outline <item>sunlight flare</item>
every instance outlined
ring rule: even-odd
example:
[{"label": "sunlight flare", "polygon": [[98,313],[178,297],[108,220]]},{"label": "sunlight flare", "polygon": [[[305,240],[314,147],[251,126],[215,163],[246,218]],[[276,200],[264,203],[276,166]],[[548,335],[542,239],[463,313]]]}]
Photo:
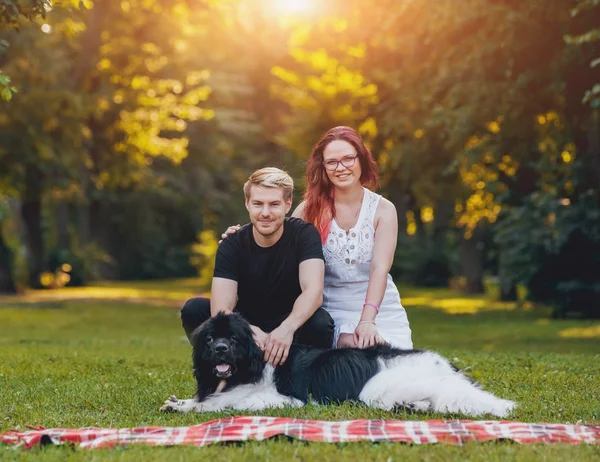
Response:
[{"label": "sunlight flare", "polygon": [[287,16],[306,15],[314,12],[316,8],[315,0],[276,0],[269,2],[269,6],[272,12],[280,16]]}]

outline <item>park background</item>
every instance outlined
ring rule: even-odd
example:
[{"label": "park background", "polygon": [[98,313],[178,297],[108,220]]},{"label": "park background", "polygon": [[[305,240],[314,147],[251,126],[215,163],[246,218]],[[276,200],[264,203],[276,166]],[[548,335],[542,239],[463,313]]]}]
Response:
[{"label": "park background", "polygon": [[[231,224],[248,222],[241,186],[254,169],[273,165],[287,170],[296,181],[295,205],[302,198],[305,162],[318,139],[331,127],[348,124],[362,135],[381,169],[379,192],[396,204],[400,228],[392,272],[411,321],[415,346],[433,348],[454,359],[495,392],[521,401],[516,419],[599,422],[600,286],[600,84],[599,73],[600,3],[596,0],[286,0],[146,0],[90,1],[0,0],[0,345],[6,348],[0,370],[4,429],[29,424],[74,426],[194,423],[199,417],[157,416],[156,409],[170,393],[191,394],[189,352],[176,313],[187,297],[209,291],[218,236]],[[355,418],[375,415],[363,409],[307,409],[306,417]],[[291,457],[284,446],[253,446],[257,459],[271,453]],[[495,455],[529,458],[536,452],[499,447]],[[453,456],[489,458],[487,450],[472,448]],[[546,449],[545,457],[567,457],[567,448]],[[432,448],[431,461],[448,455]],[[422,452],[404,452],[404,457],[422,457]],[[336,457],[322,448],[321,457]]]}]

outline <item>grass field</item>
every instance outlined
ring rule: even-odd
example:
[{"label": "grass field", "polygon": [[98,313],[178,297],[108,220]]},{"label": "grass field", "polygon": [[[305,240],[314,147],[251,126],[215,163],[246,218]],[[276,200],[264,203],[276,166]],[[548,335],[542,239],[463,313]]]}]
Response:
[{"label": "grass field", "polygon": [[[196,292],[197,280],[158,281],[154,282],[109,284],[83,289],[65,289],[53,292],[32,292],[19,297],[0,297],[0,432],[13,428],[24,429],[26,425],[50,427],[188,425],[217,418],[225,414],[187,415],[160,414],[157,409],[171,393],[183,398],[193,394],[194,383],[191,375],[190,348],[179,324],[178,305]],[[450,291],[400,288],[411,323],[415,347],[434,349],[450,358],[491,391],[520,402],[512,420],[594,424],[600,422],[600,322],[549,320],[546,310],[528,305],[502,304],[485,297],[466,297]],[[29,452],[0,447],[0,460],[143,460],[189,460],[197,457],[218,460],[374,460],[600,460],[600,446],[522,446],[512,443],[470,444],[460,447],[441,445],[420,446],[356,443],[341,445],[278,441],[223,446],[162,448],[136,447],[92,451],[53,448]],[[357,418],[416,419],[441,418],[436,414],[419,415],[395,414],[347,405],[343,406],[310,406],[292,412],[299,418],[341,420]],[[271,410],[263,414],[289,416],[291,411]]]}]

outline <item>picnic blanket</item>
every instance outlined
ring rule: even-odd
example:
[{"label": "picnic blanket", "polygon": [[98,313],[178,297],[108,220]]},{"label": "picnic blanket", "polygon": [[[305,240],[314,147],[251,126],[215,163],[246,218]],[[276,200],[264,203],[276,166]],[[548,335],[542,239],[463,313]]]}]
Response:
[{"label": "picnic blanket", "polygon": [[378,442],[395,442],[415,444],[443,443],[457,445],[472,441],[509,440],[519,443],[543,443],[600,444],[600,425],[581,425],[538,423],[527,423],[507,421],[438,420],[418,421],[384,420],[319,421],[288,418],[242,416],[220,419],[185,427],[93,428],[71,429],[39,429],[24,431],[10,431],[0,435],[0,443],[28,449],[46,444],[73,444],[82,448],[94,448],[113,447],[117,445],[143,444],[162,446],[185,445],[205,446],[216,443],[262,440],[279,436],[284,436],[305,441],[338,443],[363,441]]}]

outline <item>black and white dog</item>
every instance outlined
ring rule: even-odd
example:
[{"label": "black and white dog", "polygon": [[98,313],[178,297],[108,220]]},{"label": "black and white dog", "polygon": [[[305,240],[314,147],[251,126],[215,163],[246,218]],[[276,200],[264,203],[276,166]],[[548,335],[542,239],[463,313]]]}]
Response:
[{"label": "black and white dog", "polygon": [[348,400],[360,401],[369,406],[386,410],[405,407],[413,410],[463,414],[474,416],[489,414],[499,417],[506,417],[517,404],[511,401],[499,398],[481,388],[448,361],[436,353],[424,350],[402,350],[386,346],[376,346],[364,349],[346,348],[325,350],[294,344],[284,365],[274,368],[264,361],[264,354],[255,343],[248,322],[238,314],[219,314],[200,326],[193,336],[193,359],[194,373],[197,380],[197,394],[193,399],[181,400],[171,396],[160,410],[179,412],[207,412],[227,409],[259,411],[268,407],[301,406],[310,401],[321,403],[337,403]]}]

